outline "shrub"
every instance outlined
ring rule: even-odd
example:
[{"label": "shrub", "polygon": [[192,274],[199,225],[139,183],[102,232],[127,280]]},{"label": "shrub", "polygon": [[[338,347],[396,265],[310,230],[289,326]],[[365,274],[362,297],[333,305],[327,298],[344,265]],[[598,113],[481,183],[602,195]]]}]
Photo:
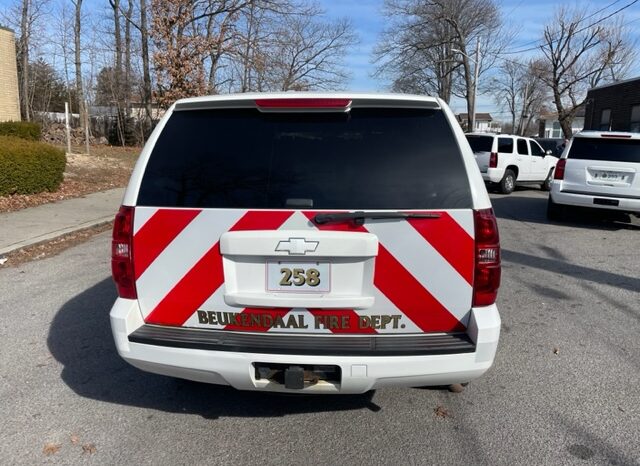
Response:
[{"label": "shrub", "polygon": [[34,141],[39,141],[41,137],[41,128],[39,124],[31,122],[13,121],[7,122],[0,122],[0,136],[13,136],[24,139]]},{"label": "shrub", "polygon": [[21,194],[32,194],[47,191],[54,191],[58,189],[63,179],[63,175],[66,164],[66,158],[64,152],[54,147],[44,143],[30,141],[11,136],[0,136],[0,195]]}]

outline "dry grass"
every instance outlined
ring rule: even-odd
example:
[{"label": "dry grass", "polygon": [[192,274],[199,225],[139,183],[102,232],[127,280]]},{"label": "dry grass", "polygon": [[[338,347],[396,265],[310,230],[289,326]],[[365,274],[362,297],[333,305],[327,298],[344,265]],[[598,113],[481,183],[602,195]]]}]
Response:
[{"label": "dry grass", "polygon": [[119,187],[125,187],[129,179],[132,170],[141,149],[137,147],[126,147],[104,146],[92,146],[90,155],[78,154],[85,149],[77,146],[72,149],[75,154],[67,156],[67,165],[64,175],[64,181],[58,191],[27,195],[0,196],[0,213],[13,211],[70,198],[79,197],[92,193]]}]

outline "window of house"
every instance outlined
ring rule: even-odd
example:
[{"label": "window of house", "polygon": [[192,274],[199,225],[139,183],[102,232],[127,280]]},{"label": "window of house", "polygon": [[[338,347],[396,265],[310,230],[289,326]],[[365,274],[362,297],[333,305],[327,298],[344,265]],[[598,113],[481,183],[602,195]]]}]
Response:
[{"label": "window of house", "polygon": [[550,136],[548,137],[555,138],[561,138],[562,136],[562,132],[560,124],[557,120],[552,123],[552,128],[553,128]]},{"label": "window of house", "polygon": [[631,114],[629,131],[634,132],[640,132],[640,105],[634,105],[631,109]]},{"label": "window of house", "polygon": [[600,123],[599,128],[599,130],[604,131],[605,131],[609,130],[610,126],[611,118],[611,109],[603,109],[601,113]]}]

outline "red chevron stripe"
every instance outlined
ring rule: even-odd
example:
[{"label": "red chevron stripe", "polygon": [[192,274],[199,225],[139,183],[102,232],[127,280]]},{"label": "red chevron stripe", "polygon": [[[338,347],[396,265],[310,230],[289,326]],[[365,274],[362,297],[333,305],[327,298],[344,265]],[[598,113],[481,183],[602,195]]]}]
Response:
[{"label": "red chevron stripe", "polygon": [[[461,331],[465,328],[414,276],[381,244],[379,244],[379,251],[375,262],[374,285],[407,317],[425,332]],[[333,224],[317,226],[320,230],[343,231],[353,231],[368,232],[364,226],[355,226],[350,222],[342,222]],[[310,220],[315,216],[316,212],[303,212]]]},{"label": "red chevron stripe", "polygon": [[146,222],[134,236],[134,268],[136,281],[144,272],[167,247],[201,211],[200,209],[191,209],[187,210],[177,209],[160,209]]},{"label": "red chevron stripe", "polygon": [[[269,309],[263,308],[247,308],[237,315],[239,316],[244,315],[269,315],[273,320],[277,317],[283,317],[291,310],[287,308],[273,308]],[[245,326],[234,324],[229,324],[224,327],[225,330],[243,331],[264,332],[268,331],[270,327],[256,324],[254,325]],[[250,317],[247,322],[251,323]]]},{"label": "red chevron stripe", "polygon": [[[224,277],[221,254],[219,247],[219,242],[216,242],[180,281],[171,290],[146,318],[146,323],[180,326],[224,283]],[[228,231],[254,230],[276,230],[292,215],[292,211],[249,211]]]},{"label": "red chevron stripe", "polygon": [[402,265],[384,246],[380,244],[375,266],[374,285],[412,321],[425,332],[439,332],[462,331],[465,327],[406,269]]},{"label": "red chevron stripe", "polygon": [[441,217],[437,219],[409,219],[408,221],[424,239],[434,247],[442,256],[469,284],[473,284],[474,266],[474,240],[447,212],[440,212]]},{"label": "red chevron stripe", "polygon": [[[358,323],[359,321],[359,316],[354,310],[344,309],[308,309],[311,314],[315,317],[319,317],[323,319],[321,322],[326,327],[331,324],[331,317],[335,317],[334,322],[338,324],[338,327],[334,328],[329,327],[329,329],[332,333],[341,334],[351,334],[355,333],[368,334],[375,334],[379,332],[372,328],[360,328]],[[343,328],[339,327],[342,323],[342,318],[344,317],[349,326]]]}]

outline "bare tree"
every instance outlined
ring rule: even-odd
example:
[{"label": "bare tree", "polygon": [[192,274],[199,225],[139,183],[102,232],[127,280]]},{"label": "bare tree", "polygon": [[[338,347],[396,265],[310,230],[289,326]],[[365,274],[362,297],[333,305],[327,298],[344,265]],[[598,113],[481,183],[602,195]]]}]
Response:
[{"label": "bare tree", "polygon": [[510,127],[513,134],[526,135],[534,118],[540,111],[547,98],[547,91],[539,76],[538,70],[543,66],[536,59],[526,63],[516,60],[505,60],[498,70],[497,74],[490,82],[488,88],[493,95],[496,104],[508,112],[511,117]]},{"label": "bare tree", "polygon": [[86,106],[85,94],[83,86],[82,63],[81,35],[82,13],[81,9],[82,5],[82,0],[72,0],[75,9],[74,34],[74,43],[76,90],[78,102],[80,119],[84,127],[85,137],[85,148],[88,155],[90,151],[89,142],[90,137],[88,119],[88,110]]},{"label": "bare tree", "polygon": [[354,44],[356,40],[351,23],[345,19],[331,23],[327,23],[317,19],[312,15],[292,15],[286,17],[283,23],[275,36],[275,42],[269,58],[271,87],[284,91],[291,90],[336,89],[343,85],[348,76],[342,65],[344,56],[348,47]]},{"label": "bare tree", "polygon": [[545,27],[543,35],[543,44],[540,48],[545,60],[540,63],[539,76],[550,90],[564,136],[569,139],[572,135],[571,125],[578,109],[584,102],[587,90],[602,83],[623,77],[636,54],[631,43],[626,37],[619,23],[594,20],[588,23],[586,10],[574,10],[559,8],[556,13],[552,22]]},{"label": "bare tree", "polygon": [[477,78],[493,66],[496,56],[505,45],[506,35],[502,28],[498,7],[493,0],[433,0],[426,2],[415,0],[385,0],[385,15],[390,18],[390,24],[373,53],[378,66],[376,76],[391,78],[394,89],[405,91],[435,93],[447,101],[455,94],[466,99],[469,118],[468,127],[473,128],[475,124],[474,119],[477,83]]}]

